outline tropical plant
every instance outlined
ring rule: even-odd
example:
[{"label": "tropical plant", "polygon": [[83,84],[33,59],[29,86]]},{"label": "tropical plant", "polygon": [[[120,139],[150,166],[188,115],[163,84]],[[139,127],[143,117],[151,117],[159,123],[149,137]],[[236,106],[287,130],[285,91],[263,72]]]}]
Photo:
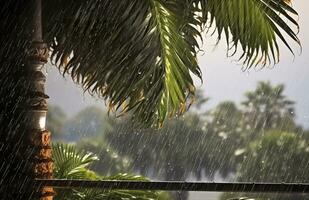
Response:
[{"label": "tropical plant", "polygon": [[[294,131],[300,133],[302,129],[297,126],[295,121],[294,102],[284,95],[284,85],[281,84],[273,86],[268,82],[259,82],[254,90],[245,93],[246,100],[242,102],[242,107],[238,108],[233,102],[224,102],[220,103],[206,114],[206,123],[205,127],[206,131],[212,133],[213,137],[211,139],[214,143],[210,145],[222,147],[220,150],[227,157],[221,160],[219,164],[221,167],[222,174],[236,173],[237,167],[243,160],[246,156],[246,146],[251,142],[273,129],[277,129],[283,131]],[[218,135],[220,139],[218,141]]]},{"label": "tropical plant", "polygon": [[[309,144],[307,139],[296,133],[283,132],[279,130],[273,130],[262,135],[256,140],[250,143],[247,147],[246,156],[237,173],[237,181],[250,182],[286,182],[303,183],[309,181],[309,174],[307,169],[309,158]],[[286,194],[256,194],[250,193],[243,194],[227,193],[220,199],[225,199],[233,197],[246,196],[255,199],[278,199],[282,200],[303,199],[308,199],[308,195]]]},{"label": "tropical plant", "polygon": [[[78,150],[75,146],[66,144],[53,144],[53,156],[55,167],[54,174],[55,178],[62,179],[72,179],[95,180],[126,180],[143,181],[147,181],[147,179],[141,176],[132,175],[126,174],[119,174],[112,176],[104,177],[100,176],[95,172],[88,169],[89,165],[90,165],[99,158],[95,154],[82,150]],[[112,199],[117,200],[130,199],[147,200],[158,199],[158,193],[153,191],[149,191],[111,190],[87,189],[58,189],[57,192],[58,193],[55,199],[68,200],[74,199],[79,200],[103,200]]]},{"label": "tropical plant", "polygon": [[309,141],[305,140],[302,136],[296,133],[289,133],[278,130],[274,130],[263,135],[257,140],[250,143],[248,147],[247,157],[242,164],[237,178],[241,181],[265,181],[288,182],[309,182],[309,172],[305,169],[309,161]]},{"label": "tropical plant", "polygon": [[121,156],[120,156],[118,152],[105,143],[105,141],[102,141],[102,134],[99,134],[101,135],[93,138],[85,139],[77,143],[76,146],[80,149],[95,153],[98,156],[99,160],[95,162],[92,163],[89,167],[89,169],[96,171],[98,174],[103,175],[109,175],[117,173],[131,172],[130,167],[132,164],[131,159],[127,157]]},{"label": "tropical plant", "polygon": [[[185,109],[187,99],[194,94],[194,87],[190,72],[201,78],[201,74],[196,59],[196,54],[200,47],[197,40],[201,36],[200,31],[207,23],[215,26],[218,31],[218,39],[225,35],[227,39],[228,48],[238,50],[239,46],[243,51],[241,58],[248,67],[258,64],[277,63],[279,58],[277,36],[291,49],[283,36],[284,32],[293,40],[298,42],[295,32],[290,28],[289,22],[297,26],[297,22],[292,18],[296,13],[285,0],[272,0],[268,1],[254,0],[213,1],[197,0],[180,1],[174,0],[124,1],[118,3],[95,1],[91,3],[87,2],[65,1],[44,1],[43,6],[43,28],[46,42],[50,43],[52,48],[52,60],[64,73],[69,72],[73,79],[82,84],[86,90],[108,99],[110,109],[122,109],[122,113],[133,109],[133,117],[145,124],[162,123],[165,117],[183,113]],[[98,13],[109,13],[105,15],[98,15]],[[58,23],[51,23],[53,18]]]},{"label": "tropical plant", "polygon": [[277,85],[273,85],[269,82],[259,82],[255,90],[254,91],[250,91],[245,94],[246,100],[242,102],[244,109],[245,122],[248,129],[253,130],[257,133],[271,129],[279,129],[289,131],[295,131],[297,127],[294,122],[295,113],[294,108],[294,102],[287,98],[284,94],[284,85],[281,84]]},{"label": "tropical plant", "polygon": [[[216,26],[219,41],[224,34],[228,45],[228,49],[241,50],[242,54],[239,59],[248,67],[260,64],[277,63],[279,59],[278,38],[292,51],[287,39],[299,42],[292,25],[298,26],[294,18],[297,14],[287,0],[178,0],[138,0],[110,1],[95,0],[91,1],[55,0],[12,0],[2,2],[0,14],[1,49],[0,72],[1,76],[0,105],[1,142],[9,147],[0,152],[5,155],[15,154],[10,158],[1,158],[1,163],[8,167],[1,168],[1,173],[8,184],[0,185],[5,197],[27,199],[32,192],[19,180],[33,180],[33,177],[51,178],[52,168],[34,172],[34,168],[42,169],[40,165],[52,166],[50,157],[44,158],[30,150],[42,147],[38,138],[46,137],[45,124],[47,105],[44,89],[45,77],[41,70],[49,57],[48,49],[51,51],[51,60],[63,73],[67,73],[86,90],[106,99],[111,110],[120,110],[122,114],[131,110],[133,119],[147,126],[161,126],[167,117],[181,114],[186,110],[187,102],[196,93],[191,73],[201,78],[201,73],[195,56],[200,48],[198,40],[201,36],[201,30],[208,25]],[[27,196],[18,195],[20,191]]]}]

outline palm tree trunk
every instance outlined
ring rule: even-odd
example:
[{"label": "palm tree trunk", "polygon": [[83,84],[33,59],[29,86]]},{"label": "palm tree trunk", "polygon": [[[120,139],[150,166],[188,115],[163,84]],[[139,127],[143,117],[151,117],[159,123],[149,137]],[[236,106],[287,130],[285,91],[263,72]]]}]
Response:
[{"label": "palm tree trunk", "polygon": [[[42,71],[42,69],[47,61],[49,54],[47,45],[43,42],[42,27],[42,6],[41,0],[34,0],[34,14],[32,23],[33,27],[32,44],[27,58],[29,71],[30,73],[29,79],[30,86],[29,91],[31,95],[29,99],[29,109],[27,113],[30,120],[28,138],[29,136],[30,146],[35,150],[31,160],[32,160],[31,167],[32,165],[31,173],[34,173],[35,178],[45,178],[50,179],[52,178],[53,166],[52,157],[50,132],[46,130],[45,123],[46,125],[47,104],[46,100],[48,97],[45,93],[45,86],[46,78]],[[40,200],[53,200],[54,191],[52,187],[44,187],[39,188],[38,195]]]},{"label": "palm tree trunk", "polygon": [[[31,6],[28,8],[33,16],[28,22],[28,29],[25,34],[18,34],[14,27],[7,33],[8,37],[16,37],[13,43],[7,45],[7,51],[1,50],[2,55],[16,55],[15,51],[21,51],[17,58],[10,56],[0,59],[1,66],[0,73],[1,73],[0,106],[2,109],[0,113],[0,135],[1,133],[0,142],[0,199],[11,199],[52,200],[54,193],[53,188],[49,187],[41,187],[33,186],[32,181],[36,178],[52,178],[53,163],[51,157],[50,133],[45,129],[45,125],[47,109],[47,104],[46,100],[48,97],[44,92],[46,77],[41,71],[48,58],[48,49],[42,38],[41,11],[41,0],[31,0]],[[16,27],[20,26],[21,24],[16,25]]]},{"label": "palm tree trunk", "polygon": [[[52,178],[53,164],[51,157],[51,147],[50,132],[46,130],[45,123],[46,125],[47,104],[46,100],[48,97],[45,93],[45,86],[46,78],[42,71],[42,69],[47,61],[49,55],[47,46],[42,39],[42,18],[41,13],[42,11],[41,0],[34,0],[33,4],[34,8],[32,23],[32,43],[28,52],[26,66],[29,71],[29,100],[28,104],[27,117],[29,120],[29,124],[27,136],[30,148],[35,150],[31,152],[31,173],[34,173],[34,178],[45,178],[49,179]],[[37,190],[37,195],[40,200],[53,200],[53,188],[47,187],[42,187]]]}]

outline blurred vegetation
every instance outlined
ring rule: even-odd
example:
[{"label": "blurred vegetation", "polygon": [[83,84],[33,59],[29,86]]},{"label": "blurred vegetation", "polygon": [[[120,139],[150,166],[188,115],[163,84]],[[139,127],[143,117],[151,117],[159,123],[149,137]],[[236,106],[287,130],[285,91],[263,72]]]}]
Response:
[{"label": "blurred vegetation", "polygon": [[98,158],[98,162],[93,162],[90,166],[91,169],[97,172],[102,175],[109,175],[122,172],[128,172],[131,164],[131,159],[124,156],[120,156],[118,152],[107,145],[103,143],[105,141],[99,141],[91,139],[85,139],[78,143],[77,147],[80,149],[85,150],[91,152],[95,152]]},{"label": "blurred vegetation", "polygon": [[53,137],[55,138],[59,138],[63,136],[62,134],[63,132],[64,125],[67,119],[67,117],[64,111],[58,106],[54,106],[50,105],[48,108],[49,110],[47,113],[47,117],[46,126],[50,132],[51,131],[53,133]]},{"label": "blurred vegetation", "polygon": [[[62,134],[56,134],[59,140],[74,142],[79,149],[95,153],[100,159],[88,166],[102,176],[118,173],[136,173],[156,179],[165,180],[214,180],[223,179],[227,181],[283,182],[309,182],[309,171],[305,169],[309,166],[309,133],[295,122],[295,103],[284,95],[284,85],[273,85],[268,82],[259,82],[254,90],[246,92],[240,105],[231,101],[222,102],[205,112],[200,111],[209,100],[199,91],[197,96],[196,103],[192,105],[188,113],[175,119],[168,120],[162,129],[140,129],[135,127],[128,117],[117,118],[107,117],[104,111],[94,107],[87,108],[71,119],[61,120],[62,125],[51,130],[57,130]],[[220,198],[224,199],[242,197],[270,199],[292,199],[292,195],[258,194],[240,194],[226,193]],[[188,192],[171,193],[171,196],[165,198],[188,199]],[[294,195],[294,199],[308,199],[308,196]]]},{"label": "blurred vegetation", "polygon": [[[304,139],[301,134],[291,133],[275,130],[267,132],[265,135],[262,135],[256,140],[252,142],[247,146],[247,150],[245,154],[245,158],[237,172],[237,181],[242,182],[242,181],[251,182],[275,182],[282,183],[286,182],[305,183],[309,183],[309,170],[307,170],[309,163],[309,141]],[[309,199],[309,195],[293,194],[284,194],[280,193],[276,194],[271,194],[237,193],[225,193],[221,199],[226,199],[242,197],[244,196],[256,199],[275,199],[286,200],[305,199]]]},{"label": "blurred vegetation", "polygon": [[70,141],[76,141],[80,138],[93,137],[99,135],[104,132],[111,127],[109,127],[108,119],[106,115],[103,111],[103,110],[98,107],[91,106],[86,108],[82,110],[78,113],[72,118],[67,121],[63,127],[63,133],[64,138],[63,139]]},{"label": "blurred vegetation", "polygon": [[[89,169],[88,166],[94,162],[98,160],[98,158],[95,154],[82,150],[78,150],[75,145],[61,144],[53,144],[53,157],[55,166],[54,175],[56,178],[63,179],[72,179],[95,180],[126,180],[143,181],[147,181],[147,179],[141,176],[132,175],[126,174],[119,174],[112,176],[99,176],[96,172]],[[151,200],[155,199],[160,200],[165,200],[168,196],[168,194],[164,194],[164,192],[159,193],[154,191],[146,191],[124,190],[111,190],[89,189],[57,189],[57,194],[54,200],[73,200],[105,200],[109,199],[118,200],[130,199],[143,200]]]}]

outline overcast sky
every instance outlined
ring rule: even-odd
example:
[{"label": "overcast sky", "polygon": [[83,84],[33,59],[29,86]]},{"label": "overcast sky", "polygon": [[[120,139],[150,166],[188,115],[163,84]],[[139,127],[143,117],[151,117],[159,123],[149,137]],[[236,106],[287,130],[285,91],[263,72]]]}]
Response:
[{"label": "overcast sky", "polygon": [[[293,6],[299,13],[300,32],[299,36],[302,43],[302,54],[295,45],[296,54],[295,59],[285,48],[281,48],[281,62],[272,69],[254,70],[243,72],[240,65],[234,61],[237,58],[226,58],[226,50],[223,40],[219,46],[215,47],[215,38],[210,38],[210,36],[206,36],[204,46],[205,52],[199,56],[199,63],[203,73],[203,86],[198,82],[197,87],[203,89],[205,96],[211,97],[211,99],[206,109],[215,105],[219,102],[225,100],[232,100],[238,102],[242,101],[244,92],[255,88],[257,82],[264,80],[275,84],[284,83],[286,87],[286,95],[293,100],[297,102],[296,107],[296,113],[298,122],[309,129],[309,37],[309,27],[305,21],[309,18],[309,11],[308,13],[309,4],[308,0],[295,0]],[[69,77],[63,78],[55,67],[48,66],[47,92],[50,97],[49,103],[53,105],[57,105],[63,108],[69,116],[74,114],[85,107],[93,104],[104,107],[104,102],[93,98],[87,94],[83,94],[83,90],[72,82]]]}]

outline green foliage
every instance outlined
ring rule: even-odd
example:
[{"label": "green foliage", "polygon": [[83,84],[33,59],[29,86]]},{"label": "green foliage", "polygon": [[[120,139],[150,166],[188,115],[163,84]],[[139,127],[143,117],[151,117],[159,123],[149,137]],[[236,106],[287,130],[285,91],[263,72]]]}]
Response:
[{"label": "green foliage", "polygon": [[295,131],[297,127],[294,122],[295,113],[294,108],[294,102],[289,99],[283,94],[284,90],[284,85],[280,84],[274,86],[269,83],[271,82],[259,82],[255,90],[254,91],[250,91],[245,94],[246,100],[242,104],[244,107],[245,118],[245,122],[249,128],[257,132],[263,131],[269,129],[274,129],[278,128],[282,130],[291,131]]},{"label": "green foliage", "polygon": [[[209,165],[204,165],[211,162],[209,161],[207,155],[209,154],[205,152],[207,143],[203,143],[208,136],[201,129],[199,117],[195,115],[191,115],[184,118],[185,119],[172,120],[168,120],[162,129],[157,130],[151,129],[144,130],[135,129],[130,120],[114,122],[116,123],[113,130],[107,133],[105,137],[101,140],[107,140],[111,147],[119,152],[119,155],[131,158],[132,162],[132,170],[137,171],[144,175],[148,175],[165,180],[186,180],[191,174],[200,179],[203,173]],[[187,192],[180,192],[177,197],[181,196],[182,199],[187,199]],[[204,174],[209,175],[209,173]]]},{"label": "green foliage", "polygon": [[[136,1],[121,1],[121,3],[94,1],[90,4],[83,1],[47,1],[44,13],[45,22],[46,40],[51,42],[53,60],[64,73],[69,72],[73,79],[82,84],[86,90],[100,95],[109,100],[109,107],[117,109],[123,105],[122,113],[134,109],[133,114],[146,125],[150,125],[154,123],[161,123],[168,115],[172,115],[183,109],[187,95],[194,92],[193,82],[189,72],[200,75],[196,60],[196,49],[191,43],[187,42],[184,35],[189,35],[190,39],[196,41],[189,30],[185,34],[182,29],[194,30],[198,33],[193,27],[189,28],[188,21],[182,14],[187,7],[181,3],[166,2],[161,0],[151,1]],[[58,23],[50,23],[50,19],[56,19]],[[104,16],[98,13],[109,13]]]},{"label": "green foliage", "polygon": [[104,141],[91,139],[87,139],[80,142],[79,142],[75,145],[80,149],[82,149],[91,152],[93,152],[98,156],[99,160],[95,162],[94,162],[88,167],[91,169],[102,175],[108,175],[118,173],[127,172],[131,171],[130,170],[131,161],[130,158],[124,157],[119,155],[118,152],[106,144],[104,144]]},{"label": "green foliage", "polygon": [[82,110],[75,115],[72,119],[68,119],[63,127],[63,138],[69,141],[74,141],[84,137],[92,137],[97,135],[102,134],[109,129],[110,129],[108,121],[110,121],[109,120],[106,114],[103,109],[94,106],[90,106]]},{"label": "green foliage", "polygon": [[110,110],[118,110],[121,114],[131,111],[134,121],[142,122],[143,126],[153,126],[160,127],[166,118],[183,114],[195,93],[195,89],[192,79],[192,74],[201,78],[201,73],[195,57],[201,45],[198,41],[201,36],[202,28],[210,24],[214,25],[219,34],[219,40],[224,31],[228,43],[237,50],[240,45],[243,52],[242,56],[244,64],[248,66],[259,64],[264,65],[272,60],[275,64],[279,61],[277,37],[279,38],[291,49],[288,39],[300,43],[292,26],[298,26],[294,18],[298,13],[284,0],[222,0],[218,1],[210,0],[146,0],[124,0],[120,2],[95,0],[90,3],[86,1],[60,0],[48,0],[43,2],[43,22],[44,38],[49,44],[52,50],[52,62],[64,73],[69,73],[76,82],[82,84],[84,89],[107,100]]},{"label": "green foliage", "polygon": [[[261,136],[256,140],[250,143],[247,148],[246,157],[241,165],[237,175],[237,180],[243,182],[296,182],[309,182],[309,172],[305,169],[308,167],[309,155],[309,142],[300,135],[295,133],[291,133],[279,131],[270,131]],[[274,194],[239,194],[227,193],[221,199],[226,199],[230,197],[245,196],[253,198],[272,199],[306,199],[309,197],[304,195]]]},{"label": "green foliage", "polygon": [[158,195],[158,199],[161,200],[171,200],[172,198],[171,194],[167,192],[159,192]]},{"label": "green foliage", "polygon": [[238,179],[241,181],[251,181],[282,182],[309,182],[309,170],[303,170],[307,168],[309,159],[309,143],[298,134],[279,131],[271,131],[266,133],[257,140],[249,144],[248,148],[247,157],[242,164],[239,172]]},{"label": "green foliage", "polygon": [[[96,136],[82,141],[77,144],[79,148],[96,154],[100,160],[87,165],[87,169],[94,170],[98,174],[107,175],[122,172],[134,172],[164,180],[185,180],[190,177],[198,179],[205,178],[213,179],[216,174],[224,178],[233,177],[237,174],[237,181],[268,181],[272,182],[293,181],[309,181],[300,177],[309,178],[305,169],[308,162],[308,133],[297,126],[294,117],[294,103],[285,96],[283,85],[273,85],[268,82],[260,82],[255,89],[247,93],[241,107],[230,101],[222,102],[204,114],[200,114],[197,109],[187,113],[183,117],[166,121],[164,127],[160,129],[140,129],[135,127],[130,118],[116,119],[111,117],[108,122],[102,122],[102,127],[108,125],[108,129],[97,130]],[[226,199],[231,197],[244,196],[258,198],[271,197],[278,200],[279,196],[259,194],[253,196],[249,194],[226,194],[221,199]],[[263,124],[268,115],[270,120],[268,126],[255,126],[255,124]],[[182,193],[171,197],[186,199],[186,194]],[[288,194],[281,198],[291,198]],[[201,93],[199,99],[205,99]],[[78,119],[85,119],[82,115]]]},{"label": "green foliage", "polygon": [[[155,176],[161,176],[168,180],[176,180],[183,179],[184,171],[189,171],[189,165],[193,164],[192,160],[189,160],[194,152],[190,145],[195,142],[194,139],[198,135],[198,130],[194,131],[188,126],[186,124],[185,120],[175,120],[167,122],[163,128],[159,130],[138,130],[133,127],[129,120],[125,121],[120,121],[116,124],[115,129],[107,133],[106,138],[109,144],[115,149],[117,149],[121,156],[129,156],[132,160],[133,168],[144,174],[154,169]],[[177,169],[178,175],[172,173],[176,172],[172,169],[177,165]],[[186,149],[181,147],[186,146]]]},{"label": "green foliage", "polygon": [[65,113],[60,107],[56,106],[49,105],[48,109],[49,109],[48,113],[47,114],[46,125],[48,130],[50,130],[53,136],[53,140],[55,137],[56,139],[60,138],[63,133],[63,127],[67,118]]},{"label": "green foliage", "polygon": [[[75,191],[74,197],[78,199],[79,200],[124,200],[128,199],[147,200],[152,200],[159,199],[158,194],[157,192],[146,190],[141,191],[135,190],[107,190],[103,191],[98,189],[80,189],[79,192]],[[146,181],[148,180],[143,177],[134,175],[124,174],[118,174],[114,176],[103,177],[100,179],[105,180],[123,180],[142,181]]]},{"label": "green foliage", "polygon": [[[94,154],[82,150],[78,150],[75,146],[66,144],[53,144],[53,157],[55,166],[54,177],[60,179],[72,179],[95,180],[126,180],[143,181],[147,181],[147,179],[143,177],[134,175],[124,174],[119,174],[112,176],[108,176],[102,177],[97,174],[93,171],[89,170],[88,167],[90,164],[98,159]],[[117,200],[130,199],[147,200],[154,199],[158,199],[158,194],[153,191],[111,190],[89,189],[81,189],[75,190],[77,189],[58,189],[55,199],[67,200],[71,199],[82,200],[103,200],[112,199]]]},{"label": "green foliage", "polygon": [[[164,89],[160,101],[160,106],[157,112],[159,123],[162,124],[166,116],[173,116],[176,114],[182,114],[186,108],[186,99],[188,95],[194,95],[195,87],[194,89],[193,81],[190,75],[191,72],[201,78],[201,73],[197,63],[196,54],[196,48],[199,46],[191,46],[185,39],[184,35],[190,34],[191,32],[183,33],[183,28],[191,27],[195,32],[199,32],[195,28],[188,24],[191,21],[185,18],[184,12],[187,4],[173,1],[153,0],[151,3],[151,12],[155,23],[154,28],[156,28],[158,36],[160,40],[160,50],[161,52],[159,56],[162,67],[165,69],[164,84]],[[190,37],[194,40],[196,38]]]},{"label": "green foliage", "polygon": [[87,152],[83,150],[77,150],[75,146],[74,145],[58,144],[58,143],[53,145],[53,159],[55,163],[54,174],[55,177],[62,179],[96,179],[95,173],[87,169],[88,166],[94,161],[98,160],[97,156],[92,153]]},{"label": "green foliage", "polygon": [[[295,19],[297,13],[286,0],[137,0],[107,1],[95,0],[91,1],[73,0],[44,0],[42,14],[43,32],[44,40],[51,49],[51,60],[63,74],[69,74],[74,81],[82,85],[85,91],[95,94],[108,101],[109,108],[114,111],[118,110],[121,114],[131,111],[133,119],[143,125],[160,127],[165,119],[182,114],[191,102],[195,92],[192,75],[201,78],[201,74],[197,61],[197,55],[202,43],[199,41],[204,27],[213,25],[220,39],[225,35],[229,49],[237,51],[240,47],[242,54],[240,58],[246,66],[279,62],[279,55],[278,38],[292,51],[290,41],[299,43],[296,33],[299,27]],[[8,66],[4,71],[17,70],[6,63],[12,63],[16,66],[22,66],[26,51],[19,51],[26,48],[29,33],[25,31],[25,27],[29,22],[32,11],[30,1],[9,0],[3,3],[0,13],[2,19],[0,40],[7,44],[0,48],[10,56],[1,60],[1,65]]]},{"label": "green foliage", "polygon": [[212,163],[214,172],[216,172],[216,168],[225,177],[236,170],[237,165],[242,156],[244,149],[243,149],[246,144],[247,133],[244,129],[243,113],[236,105],[235,103],[229,101],[225,101],[220,103],[206,114],[206,121],[205,130],[209,135],[207,139],[209,141],[206,148],[213,149],[208,156],[211,164]]},{"label": "green foliage", "polygon": [[293,52],[285,37],[286,34],[290,40],[291,39],[299,43],[296,32],[291,29],[290,24],[295,25],[298,29],[298,24],[292,15],[297,15],[297,13],[286,0],[218,0],[194,0],[194,2],[201,3],[202,17],[204,21],[209,22],[209,26],[214,25],[217,31],[219,41],[225,34],[228,50],[234,55],[240,46],[243,52],[239,59],[242,59],[244,64],[250,67],[254,65],[260,64],[264,65],[271,62],[275,63],[279,62],[279,47],[277,40],[278,38]]}]

